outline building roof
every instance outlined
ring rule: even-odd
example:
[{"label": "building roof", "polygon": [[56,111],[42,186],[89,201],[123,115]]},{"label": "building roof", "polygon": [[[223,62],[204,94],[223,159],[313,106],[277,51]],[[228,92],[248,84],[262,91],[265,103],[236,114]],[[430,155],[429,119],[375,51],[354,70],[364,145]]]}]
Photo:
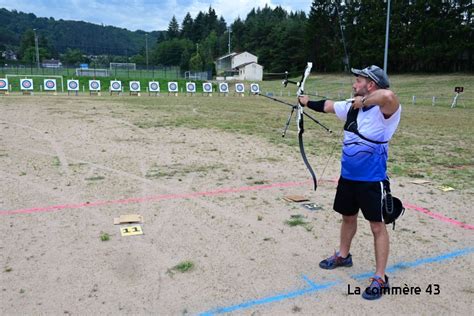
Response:
[{"label": "building roof", "polygon": [[44,64],[60,64],[60,61],[59,60],[51,59],[46,59],[41,62]]},{"label": "building roof", "polygon": [[245,52],[237,53],[236,52],[236,56],[239,55],[246,53],[255,57],[257,58],[259,57],[253,54],[248,52],[249,51],[243,51]]},{"label": "building roof", "polygon": [[217,58],[217,60],[220,60],[235,56],[235,55],[239,55],[237,54],[239,53],[233,52],[229,54],[227,54],[225,55]]},{"label": "building roof", "polygon": [[235,67],[234,69],[239,69],[251,64],[257,64],[258,66],[262,66],[263,68],[263,66],[258,64],[255,62],[248,62],[243,64],[242,64]]}]

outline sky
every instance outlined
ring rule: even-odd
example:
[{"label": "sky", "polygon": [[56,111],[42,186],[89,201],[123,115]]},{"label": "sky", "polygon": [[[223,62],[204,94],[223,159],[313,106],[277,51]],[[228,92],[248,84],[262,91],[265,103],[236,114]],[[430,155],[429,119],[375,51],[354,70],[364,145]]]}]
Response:
[{"label": "sky", "polygon": [[252,8],[263,7],[267,5],[273,8],[279,5],[288,11],[302,11],[309,12],[312,0],[160,0],[61,0],[0,0],[0,8],[13,9],[27,13],[32,13],[39,17],[52,17],[56,19],[71,20],[80,20],[93,23],[121,27],[134,31],[140,29],[145,31],[166,30],[171,19],[174,15],[180,24],[188,11],[194,19],[199,11],[207,12],[210,5],[218,16],[223,16],[229,26],[239,15],[243,20]]}]

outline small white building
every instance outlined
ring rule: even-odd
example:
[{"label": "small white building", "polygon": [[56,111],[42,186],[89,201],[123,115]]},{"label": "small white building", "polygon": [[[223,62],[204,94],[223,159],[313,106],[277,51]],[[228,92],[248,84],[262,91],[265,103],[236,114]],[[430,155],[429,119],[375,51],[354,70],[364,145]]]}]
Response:
[{"label": "small white building", "polygon": [[44,68],[60,68],[62,67],[62,63],[58,60],[52,59],[45,59],[44,61],[43,59],[41,66]]},{"label": "small white building", "polygon": [[263,77],[263,66],[258,64],[255,62],[248,62],[250,63],[239,65],[237,68],[239,72],[238,79],[242,80],[255,81],[262,81]]},{"label": "small white building", "polygon": [[258,64],[258,57],[248,52],[244,52],[242,53],[232,53],[221,57],[216,60],[216,66],[217,74],[221,76],[224,75],[226,80],[241,80],[258,81],[262,81],[263,77],[263,66]]}]

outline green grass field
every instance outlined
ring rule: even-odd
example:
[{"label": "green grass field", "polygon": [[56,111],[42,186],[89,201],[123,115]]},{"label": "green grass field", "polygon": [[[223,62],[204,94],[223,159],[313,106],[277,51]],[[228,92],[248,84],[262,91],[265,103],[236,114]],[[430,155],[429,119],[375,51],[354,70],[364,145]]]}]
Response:
[{"label": "green grass field", "polygon": [[[461,74],[450,75],[395,75],[391,77],[392,88],[400,98],[403,109],[402,119],[399,129],[392,141],[389,165],[390,175],[427,179],[459,189],[472,187],[474,172],[474,126],[474,80],[472,76]],[[137,111],[145,110],[149,114],[146,119],[135,123],[142,128],[161,126],[183,126],[193,128],[210,128],[251,135],[264,138],[276,144],[291,146],[294,150],[298,150],[296,136],[293,123],[287,137],[282,140],[281,133],[290,108],[259,96],[249,96],[241,97],[230,95],[226,97],[203,97],[198,93],[195,97],[180,97],[136,98],[114,98],[114,102]],[[306,146],[310,159],[325,162],[339,159],[342,124],[334,116],[311,113],[335,132],[329,134],[309,120],[306,121]],[[307,81],[306,92],[324,95],[337,100],[350,97],[353,75],[321,75],[315,74]],[[281,87],[281,81],[265,81],[260,83],[262,93],[270,93],[287,101],[294,102],[296,86]],[[464,92],[459,99],[457,108],[450,109],[455,86],[464,86]],[[166,91],[166,80],[160,80],[162,92]],[[103,81],[102,91],[106,91],[109,81]],[[107,103],[111,98],[105,95],[99,99]],[[142,91],[147,85],[147,80],[142,79]],[[128,92],[128,80],[123,80],[123,85]],[[198,92],[203,88],[197,82]],[[431,103],[434,95],[436,99],[436,104]],[[81,84],[85,83],[88,78],[83,78]],[[415,94],[417,103],[412,102]],[[324,166],[316,166],[320,171]],[[232,83],[229,90],[233,91]]]},{"label": "green grass field", "polygon": [[[464,101],[467,107],[450,108],[450,104],[431,106],[431,102],[413,104],[402,102],[403,110],[401,124],[391,143],[389,169],[391,175],[425,179],[434,181],[442,185],[448,185],[458,189],[472,187],[474,173],[474,149],[472,145],[474,138],[474,104]],[[145,110],[148,114],[147,119],[135,123],[142,128],[165,126],[183,126],[193,128],[211,128],[261,137],[276,144],[292,146],[293,150],[298,150],[296,133],[293,121],[286,139],[282,139],[281,132],[290,108],[259,96],[241,97],[230,97],[161,98],[153,99],[148,98],[134,99],[126,98],[116,100],[123,105],[140,111]],[[329,134],[312,122],[306,119],[305,143],[309,157],[323,161],[323,165],[315,167],[321,171],[328,160],[339,160],[342,124],[333,115],[314,113],[311,114],[335,131]],[[431,84],[426,76],[425,83],[433,88],[423,87],[422,91],[426,95],[431,91],[444,91],[448,94],[448,89],[434,87],[439,78],[434,78]],[[394,77],[394,90],[399,86],[401,100],[406,93],[402,87],[404,78]],[[329,94],[337,94],[337,79],[332,82],[327,82],[325,87]],[[263,82],[269,90],[278,87],[274,82],[270,83]],[[448,82],[455,84],[463,79],[451,78]],[[309,86],[316,86],[319,79],[309,81]],[[288,101],[294,101],[294,97],[284,97]],[[474,87],[471,82],[466,86]]]}]

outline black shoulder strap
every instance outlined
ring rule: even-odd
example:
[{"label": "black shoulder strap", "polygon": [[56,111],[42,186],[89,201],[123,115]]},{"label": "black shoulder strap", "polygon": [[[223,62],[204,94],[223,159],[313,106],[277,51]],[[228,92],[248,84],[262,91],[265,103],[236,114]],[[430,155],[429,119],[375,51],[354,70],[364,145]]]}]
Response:
[{"label": "black shoulder strap", "polygon": [[384,144],[389,142],[387,141],[378,141],[367,138],[358,131],[357,118],[359,111],[359,109],[355,109],[355,108],[351,106],[348,112],[346,122],[344,126],[344,130],[354,133],[362,139],[369,142],[376,144]]}]

